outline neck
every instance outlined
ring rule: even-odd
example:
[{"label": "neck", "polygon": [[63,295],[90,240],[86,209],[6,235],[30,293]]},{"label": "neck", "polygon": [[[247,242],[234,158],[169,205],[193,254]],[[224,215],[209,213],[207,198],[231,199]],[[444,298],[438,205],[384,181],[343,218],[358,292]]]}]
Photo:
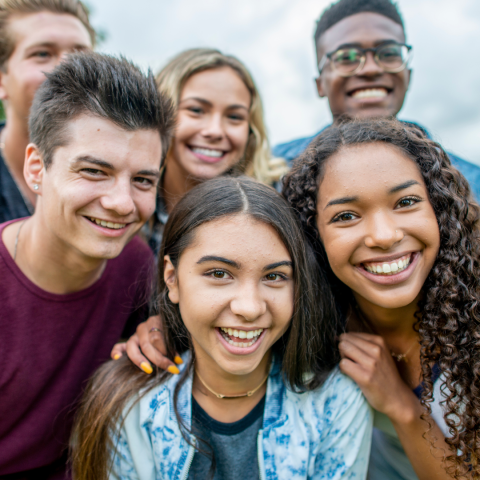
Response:
[{"label": "neck", "polygon": [[[39,287],[48,292],[56,294],[67,294],[80,291],[90,286],[99,279],[106,265],[106,260],[86,257],[65,243],[51,232],[47,225],[42,222],[41,212],[36,212],[33,216],[26,220],[18,237],[16,261],[17,265],[30,280]],[[13,230],[9,232],[10,250],[12,246],[12,239],[16,238],[20,224],[18,222],[12,224]]]},{"label": "neck", "polygon": [[10,171],[18,187],[24,196],[30,201],[32,205],[35,205],[36,196],[27,185],[23,173],[26,148],[29,142],[28,126],[25,119],[18,118],[18,116],[7,107],[7,116],[8,120],[1,134],[1,141],[4,145],[3,150],[3,154],[4,160]]},{"label": "neck", "polygon": [[167,208],[167,212],[170,213],[173,209],[178,201],[190,190],[198,184],[199,182],[188,174],[173,157],[170,153],[166,159],[166,166],[161,185],[162,194]]},{"label": "neck", "polygon": [[411,304],[398,308],[385,308],[370,303],[358,295],[354,294],[357,303],[362,315],[373,329],[375,333],[383,337],[392,351],[403,352],[418,338],[418,334],[413,327],[417,320],[415,314],[418,309],[418,303],[419,297],[414,300]]},{"label": "neck", "polygon": [[[254,371],[244,375],[231,374],[219,367],[209,354],[202,353],[198,354],[196,348],[195,370],[212,390],[227,397],[244,394],[258,387],[269,373],[271,358],[270,351],[266,354]],[[242,418],[250,412],[266,393],[266,382],[250,397],[245,396],[236,398],[218,398],[205,387],[195,374],[193,389],[193,395],[196,400],[209,415],[219,421],[230,423]]]}]

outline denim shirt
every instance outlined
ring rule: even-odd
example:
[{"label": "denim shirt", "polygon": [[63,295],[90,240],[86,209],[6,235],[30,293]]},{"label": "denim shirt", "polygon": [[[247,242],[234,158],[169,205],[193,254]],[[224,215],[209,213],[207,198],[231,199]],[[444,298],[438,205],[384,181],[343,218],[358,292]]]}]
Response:
[{"label": "denim shirt", "polygon": [[[447,152],[453,166],[461,172],[467,180],[470,186],[473,196],[477,202],[480,202],[480,167],[461,158],[449,152]],[[316,134],[310,137],[296,139],[287,143],[280,144],[273,147],[272,152],[274,156],[284,158],[291,167],[294,159],[300,155],[317,136],[330,126],[326,126]],[[431,137],[428,131],[423,127],[413,122],[409,121],[405,123],[419,127],[430,139]]]},{"label": "denim shirt", "polygon": [[[371,439],[373,418],[372,411],[360,390],[353,381],[335,369],[324,384],[317,390],[300,394],[294,393],[286,388],[278,364],[272,367],[268,380],[263,425],[256,438],[260,480],[341,479],[361,480],[366,478]],[[195,438],[190,434],[191,445],[183,438],[174,412],[173,399],[174,389],[181,375],[170,377],[163,383],[150,391],[138,401],[125,410],[126,416],[118,437],[112,443],[118,447],[113,454],[112,469],[109,480],[186,480],[195,452]],[[177,406],[179,414],[187,428],[191,429],[192,393],[192,376],[189,375],[179,391]]]}]

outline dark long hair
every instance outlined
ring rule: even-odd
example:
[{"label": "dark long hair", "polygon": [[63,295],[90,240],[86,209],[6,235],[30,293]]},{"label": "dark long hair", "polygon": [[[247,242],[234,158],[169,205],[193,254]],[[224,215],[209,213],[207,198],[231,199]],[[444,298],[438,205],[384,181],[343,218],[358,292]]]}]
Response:
[{"label": "dark long hair", "polygon": [[[339,359],[335,346],[336,325],[333,298],[325,281],[318,277],[313,253],[303,237],[301,226],[292,209],[274,189],[244,177],[222,177],[201,184],[190,191],[176,205],[166,225],[160,255],[160,264],[158,278],[158,306],[162,321],[164,338],[168,356],[190,350],[194,358],[190,335],[183,323],[178,306],[170,301],[163,274],[163,257],[168,254],[176,269],[181,255],[194,239],[196,229],[203,224],[224,217],[236,215],[247,215],[274,228],[290,254],[293,265],[294,293],[294,312],[288,330],[272,347],[282,364],[283,376],[288,387],[298,392],[319,387]],[[171,374],[157,371],[149,377],[141,372],[127,358],[109,362],[100,368],[89,383],[77,416],[73,439],[73,471],[75,480],[102,480],[107,478],[111,453],[115,447],[111,439],[114,438],[126,404],[132,399],[162,383]],[[182,383],[193,366],[191,361],[185,369],[174,393],[175,401]],[[187,440],[182,423],[177,415],[182,432]],[[307,379],[306,373],[315,373]]]},{"label": "dark long hair", "polygon": [[324,168],[330,157],[344,147],[375,142],[382,142],[396,147],[416,163],[424,179],[440,231],[440,248],[435,262],[423,287],[423,295],[418,306],[416,328],[420,334],[422,375],[424,384],[421,402],[431,414],[430,404],[433,399],[432,366],[438,364],[446,377],[442,387],[447,395],[445,405],[445,419],[451,435],[445,440],[451,449],[445,461],[447,469],[457,478],[461,475],[477,477],[479,473],[480,438],[478,434],[480,427],[480,289],[479,240],[478,235],[479,207],[472,199],[467,181],[451,164],[449,157],[439,144],[429,139],[420,128],[393,119],[341,121],[317,137],[298,160],[284,182],[284,196],[298,213],[305,233],[315,250],[320,270],[330,281],[336,300],[337,310],[345,320],[352,306],[353,294],[332,272],[317,227],[317,201]]}]

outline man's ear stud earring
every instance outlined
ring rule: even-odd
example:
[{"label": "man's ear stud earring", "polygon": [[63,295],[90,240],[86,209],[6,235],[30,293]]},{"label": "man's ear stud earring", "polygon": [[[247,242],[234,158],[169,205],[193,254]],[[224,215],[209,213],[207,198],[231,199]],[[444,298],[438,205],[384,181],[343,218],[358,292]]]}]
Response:
[{"label": "man's ear stud earring", "polygon": [[39,186],[38,184],[34,184],[33,187],[33,188],[36,192],[37,190],[38,192]]}]

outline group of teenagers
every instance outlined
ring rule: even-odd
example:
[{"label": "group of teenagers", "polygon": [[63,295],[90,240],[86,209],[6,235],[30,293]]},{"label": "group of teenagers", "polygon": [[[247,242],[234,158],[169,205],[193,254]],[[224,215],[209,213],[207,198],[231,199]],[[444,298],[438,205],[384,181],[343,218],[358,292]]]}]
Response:
[{"label": "group of teenagers", "polygon": [[398,7],[390,0],[339,0],[322,12],[314,36],[318,62],[317,92],[329,102],[334,122],[313,136],[269,148],[259,92],[247,68],[236,58],[212,49],[193,49],[178,54],[156,76],[143,72],[125,58],[94,53],[95,35],[86,9],[79,0],[0,0],[0,95],[7,116],[0,135],[0,477],[8,480],[310,479],[429,480],[480,478],[480,270],[479,229],[480,168],[444,150],[421,125],[396,119],[409,86],[411,53]]}]

